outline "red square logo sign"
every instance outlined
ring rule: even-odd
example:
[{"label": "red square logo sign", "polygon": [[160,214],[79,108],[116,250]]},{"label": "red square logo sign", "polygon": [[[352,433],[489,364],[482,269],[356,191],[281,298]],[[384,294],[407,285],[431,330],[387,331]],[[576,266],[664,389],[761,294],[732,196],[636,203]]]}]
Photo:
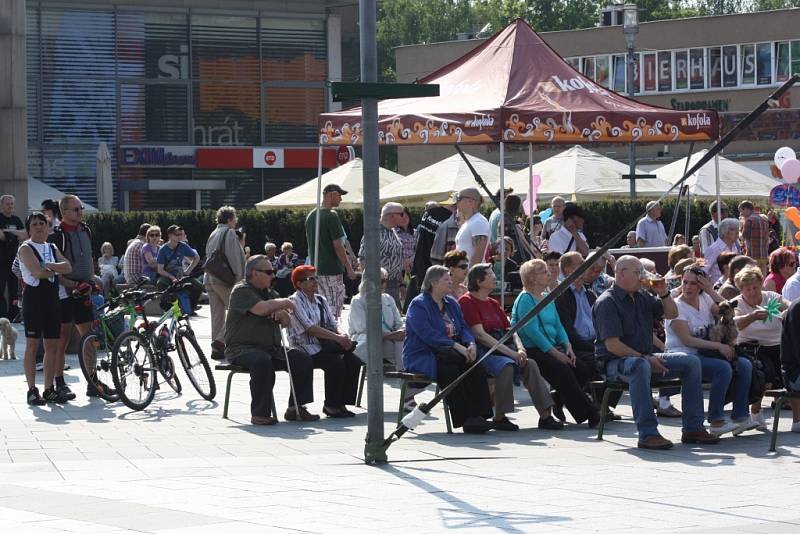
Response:
[{"label": "red square logo sign", "polygon": [[284,150],[281,148],[253,148],[253,168],[284,168]]}]

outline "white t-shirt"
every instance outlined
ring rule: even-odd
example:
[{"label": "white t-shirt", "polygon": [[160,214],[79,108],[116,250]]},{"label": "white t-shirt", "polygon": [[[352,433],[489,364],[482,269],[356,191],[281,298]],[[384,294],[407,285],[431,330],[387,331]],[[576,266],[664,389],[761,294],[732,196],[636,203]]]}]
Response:
[{"label": "white t-shirt", "polygon": [[[576,244],[572,234],[563,224],[559,229],[552,234],[548,240],[548,247],[550,251],[555,251],[563,254],[566,252],[576,250]],[[578,235],[586,242],[586,237],[582,231],[579,231]]]},{"label": "white t-shirt", "polygon": [[[456,250],[462,250],[467,252],[467,258],[472,266],[471,259],[474,253],[472,242],[473,237],[481,236],[485,236],[487,247],[490,234],[490,226],[488,220],[480,213],[476,212],[460,227],[456,235]],[[486,246],[479,256],[483,258],[486,251]]]},{"label": "white t-shirt", "polygon": [[[38,244],[29,239],[22,244],[31,245],[39,254],[42,259],[43,263],[54,263],[57,261],[52,252],[52,246],[48,243]],[[19,263],[24,282],[27,286],[38,287],[41,280],[34,277],[23,261],[20,259]],[[59,299],[65,299],[67,296],[65,288],[59,284]],[[49,282],[55,282],[55,275],[48,277]]]},{"label": "white t-shirt", "polygon": [[[762,345],[767,346],[773,346],[780,345],[783,325],[782,316],[778,316],[766,321],[756,320],[745,328],[739,330],[738,342],[757,342]],[[743,316],[753,312],[756,308],[752,307],[746,303],[743,297],[740,295],[733,300],[737,301],[737,305],[735,309],[735,316]],[[765,308],[769,301],[775,299],[781,302],[781,295],[775,292],[762,290],[762,298],[761,307]]]},{"label": "white t-shirt", "polygon": [[783,297],[787,300],[791,302],[800,299],[800,270],[799,270],[789,278],[784,285],[782,292]]},{"label": "white t-shirt", "polygon": [[666,339],[665,346],[669,352],[682,352],[688,354],[699,355],[698,349],[694,347],[687,347],[683,345],[678,335],[672,328],[672,324],[674,320],[678,320],[685,321],[688,325],[689,332],[692,336],[703,339],[707,337],[708,329],[715,323],[711,308],[714,303],[712,298],[708,295],[704,293],[699,295],[699,309],[685,302],[680,297],[676,299],[676,304],[678,311],[678,317],[673,320],[665,320],[665,327]]}]

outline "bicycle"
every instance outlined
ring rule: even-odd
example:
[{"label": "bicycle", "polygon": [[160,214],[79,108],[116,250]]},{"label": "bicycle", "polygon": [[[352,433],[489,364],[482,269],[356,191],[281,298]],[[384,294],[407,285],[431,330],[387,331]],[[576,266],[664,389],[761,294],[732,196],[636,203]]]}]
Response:
[{"label": "bicycle", "polygon": [[182,310],[176,294],[188,288],[190,283],[179,280],[166,290],[143,294],[140,304],[156,298],[166,299],[166,312],[156,321],[149,321],[144,314],[142,327],[124,333],[116,339],[112,352],[111,369],[114,383],[121,400],[130,408],[137,411],[145,409],[152,401],[158,388],[157,374],[161,374],[165,381],[177,392],[181,393],[181,386],[175,371],[175,365],[169,353],[176,350],[180,362],[190,381],[199,394],[206,400],[212,400],[216,393],[216,386],[211,368],[197,341],[186,314]]},{"label": "bicycle", "polygon": [[114,383],[111,371],[111,358],[113,345],[116,338],[124,332],[136,328],[136,322],[143,314],[143,310],[135,305],[135,299],[144,293],[139,289],[147,280],[140,281],[135,287],[125,290],[117,296],[110,299],[98,310],[99,315],[94,321],[90,330],[82,336],[79,342],[78,356],[81,370],[90,388],[93,386],[98,395],[107,402],[115,402],[119,400],[119,394],[108,385]]}]

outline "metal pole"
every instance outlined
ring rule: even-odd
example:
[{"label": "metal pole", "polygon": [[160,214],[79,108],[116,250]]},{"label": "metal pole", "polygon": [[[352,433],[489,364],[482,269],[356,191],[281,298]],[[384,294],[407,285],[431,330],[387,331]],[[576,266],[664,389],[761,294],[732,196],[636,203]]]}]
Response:
[{"label": "metal pole", "polygon": [[499,195],[499,199],[501,220],[499,231],[499,235],[500,269],[500,300],[501,308],[504,309],[505,299],[505,243],[504,238],[505,218],[505,213],[504,168],[504,142],[501,141],[499,146],[500,160]]},{"label": "metal pole", "polygon": [[715,155],[715,172],[716,190],[717,212],[718,217],[717,221],[721,221],[721,187],[720,183],[719,160],[719,155]]},{"label": "metal pole", "polygon": [[[317,188],[317,199],[315,223],[314,244],[314,257],[313,264],[317,268],[319,255],[319,238],[321,201],[322,195],[322,185],[321,185],[323,153],[323,148],[320,143],[318,150],[318,165]],[[311,247],[310,242],[307,246]]]},{"label": "metal pole", "polygon": [[[367,314],[368,427],[365,449],[365,464],[388,462],[384,446],[383,377],[379,241],[379,183],[378,179],[379,163],[377,98],[362,98],[363,152],[363,199],[365,270],[363,277]],[[377,82],[376,5],[376,0],[360,0],[359,7],[361,57],[361,80],[366,83]]]},{"label": "metal pole", "polygon": [[528,202],[530,209],[530,234],[531,242],[535,241],[534,240],[534,230],[532,222],[533,212],[534,210],[532,201],[533,187],[533,152],[532,143],[529,143],[529,149],[528,153],[529,159],[528,163],[529,177],[529,181]]},{"label": "metal pole", "polygon": [[[631,200],[636,200],[636,181],[635,177],[636,173],[636,149],[634,141],[632,139],[629,145],[629,163],[630,185],[630,194]],[[628,90],[629,97],[633,98],[635,96],[634,85],[634,51],[633,46],[629,46],[627,54],[628,58],[627,64]]]}]

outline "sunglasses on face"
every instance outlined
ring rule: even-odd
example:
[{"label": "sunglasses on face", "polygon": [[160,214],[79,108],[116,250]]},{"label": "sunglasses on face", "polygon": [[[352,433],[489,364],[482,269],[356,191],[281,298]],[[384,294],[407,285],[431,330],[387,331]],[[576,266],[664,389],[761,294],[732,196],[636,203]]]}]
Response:
[{"label": "sunglasses on face", "polygon": [[456,267],[460,269],[466,270],[468,268],[468,264],[464,263],[465,264],[458,264]]},{"label": "sunglasses on face", "polygon": [[71,208],[67,208],[66,211],[73,211],[78,212],[83,211],[85,210],[85,206],[82,205],[77,207]]},{"label": "sunglasses on face", "polygon": [[309,276],[311,277],[307,277],[299,281],[302,282],[300,283],[310,281],[314,282],[317,281],[317,277],[315,276]]},{"label": "sunglasses on face", "polygon": [[272,269],[254,269],[257,271],[271,276],[276,272]]}]

